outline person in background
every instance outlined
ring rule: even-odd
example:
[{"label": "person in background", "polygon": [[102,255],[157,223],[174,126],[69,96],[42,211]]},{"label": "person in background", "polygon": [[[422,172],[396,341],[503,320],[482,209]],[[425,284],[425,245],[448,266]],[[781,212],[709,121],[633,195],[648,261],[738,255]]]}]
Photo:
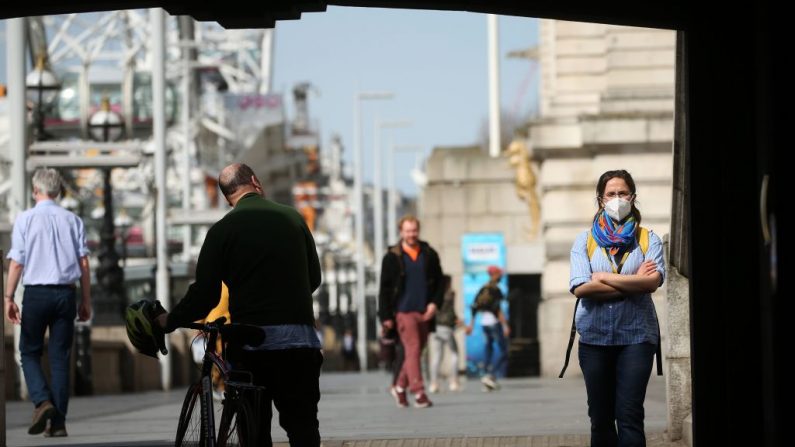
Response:
[{"label": "person in background", "polygon": [[484,391],[493,391],[500,388],[495,374],[501,370],[507,359],[507,339],[510,335],[510,328],[504,314],[501,310],[501,302],[504,296],[498,285],[504,272],[498,267],[493,265],[488,267],[489,281],[479,290],[471,307],[472,317],[470,324],[465,330],[468,335],[472,333],[476,316],[480,315],[480,323],[486,339],[484,364],[480,366],[481,382],[484,386]]},{"label": "person in background", "polygon": [[460,387],[458,376],[458,346],[455,336],[455,329],[464,325],[455,313],[455,293],[452,289],[450,275],[443,275],[444,292],[443,303],[436,316],[436,327],[430,338],[431,355],[430,364],[430,379],[429,392],[434,393],[439,392],[439,374],[445,348],[449,346],[450,360],[450,370],[448,376],[450,391],[458,391]]},{"label": "person in background", "polygon": [[[21,325],[20,350],[22,367],[30,398],[35,407],[28,433],[34,436],[43,432],[46,437],[67,437],[65,422],[69,403],[70,361],[75,317],[86,322],[91,316],[90,269],[83,221],[73,213],[59,206],[55,201],[63,192],[63,181],[57,170],[47,168],[35,170],[32,179],[33,197],[36,203],[34,207],[21,213],[14,222],[11,249],[8,254],[10,261],[4,300],[5,314],[12,323]],[[50,369],[50,382],[49,386],[41,365],[41,358],[44,348],[44,335],[49,329],[49,336],[47,345]],[[22,313],[13,299],[20,278],[24,287]],[[76,300],[77,293],[75,283],[80,280],[81,299],[79,305]]]},{"label": "person in background", "polygon": [[418,408],[430,407],[432,403],[426,394],[421,369],[421,355],[437,310],[441,306],[443,297],[442,278],[442,270],[438,254],[427,242],[419,240],[420,222],[415,216],[404,216],[398,223],[401,240],[395,245],[390,247],[383,258],[381,272],[379,295],[379,316],[385,331],[396,327],[404,353],[401,369],[396,382],[390,391],[399,407],[408,407],[407,390],[415,396],[414,406]]},{"label": "person in background", "polygon": [[343,370],[348,371],[355,371],[359,369],[354,334],[352,329],[347,328],[343,334],[342,343]]}]

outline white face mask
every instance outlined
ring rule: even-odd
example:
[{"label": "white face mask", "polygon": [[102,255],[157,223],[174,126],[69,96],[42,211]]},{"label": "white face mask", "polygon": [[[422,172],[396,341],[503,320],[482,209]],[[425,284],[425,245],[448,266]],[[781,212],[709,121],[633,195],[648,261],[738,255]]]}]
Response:
[{"label": "white face mask", "polygon": [[612,219],[616,221],[620,221],[624,219],[631,211],[631,202],[617,197],[610,200],[604,204],[605,209],[607,213]]}]

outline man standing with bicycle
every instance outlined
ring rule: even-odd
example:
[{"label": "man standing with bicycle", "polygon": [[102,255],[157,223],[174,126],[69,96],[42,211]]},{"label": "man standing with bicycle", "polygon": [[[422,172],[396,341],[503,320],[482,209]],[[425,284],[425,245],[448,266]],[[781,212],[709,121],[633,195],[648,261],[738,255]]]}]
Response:
[{"label": "man standing with bicycle", "polygon": [[156,319],[167,332],[187,323],[204,318],[219,302],[222,281],[229,287],[229,311],[233,322],[261,326],[267,336],[262,344],[227,351],[234,368],[249,371],[253,374],[254,384],[265,387],[264,395],[258,404],[260,438],[255,445],[272,445],[270,429],[273,403],[279,412],[281,425],[286,431],[292,446],[320,446],[317,406],[320,398],[319,377],[322,361],[321,346],[313,327],[312,292],[321,284],[320,265],[312,235],[302,218],[295,209],[264,199],[262,186],[249,166],[237,163],[223,169],[219,177],[220,189],[233,209],[208,231],[197,262],[195,279],[182,299],[170,312]]}]

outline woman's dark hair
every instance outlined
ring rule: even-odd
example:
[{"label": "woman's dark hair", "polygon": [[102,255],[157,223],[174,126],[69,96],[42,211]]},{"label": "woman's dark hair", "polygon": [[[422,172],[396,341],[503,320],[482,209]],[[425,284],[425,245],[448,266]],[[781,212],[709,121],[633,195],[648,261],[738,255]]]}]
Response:
[{"label": "woman's dark hair", "polygon": [[[597,194],[596,198],[598,208],[593,220],[595,221],[601,212],[603,204],[603,198],[605,191],[607,182],[614,178],[620,178],[624,180],[629,188],[632,195],[636,196],[636,186],[634,180],[629,172],[625,170],[613,170],[605,172],[601,175],[597,183],[596,190]],[[636,198],[632,202],[631,213],[634,217],[636,221],[636,225],[640,226],[641,220],[641,214],[636,206],[637,200]]]}]

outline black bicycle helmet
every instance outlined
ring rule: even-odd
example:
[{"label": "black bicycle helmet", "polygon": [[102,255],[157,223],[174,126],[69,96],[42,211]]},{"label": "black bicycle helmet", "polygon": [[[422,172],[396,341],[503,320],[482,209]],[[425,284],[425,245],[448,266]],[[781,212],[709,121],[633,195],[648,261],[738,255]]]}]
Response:
[{"label": "black bicycle helmet", "polygon": [[157,353],[159,352],[166,356],[168,352],[165,346],[165,332],[153,321],[156,317],[166,312],[158,300],[141,300],[126,307],[125,315],[126,327],[128,338],[133,346],[141,353],[150,357],[157,358]]}]

